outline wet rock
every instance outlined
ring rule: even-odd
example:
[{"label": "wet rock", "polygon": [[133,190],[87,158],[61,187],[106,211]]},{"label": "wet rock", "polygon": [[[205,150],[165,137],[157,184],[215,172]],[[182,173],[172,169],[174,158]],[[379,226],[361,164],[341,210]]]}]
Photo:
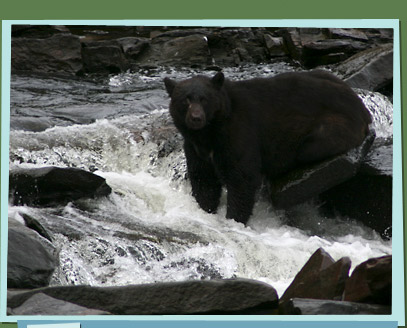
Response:
[{"label": "wet rock", "polygon": [[58,254],[53,245],[34,231],[28,228],[14,220],[9,220],[8,241],[8,247],[7,284],[8,288],[36,288],[48,285],[52,274],[58,264]]},{"label": "wet rock", "polygon": [[26,226],[31,229],[35,231],[40,235],[51,242],[52,244],[53,239],[49,231],[35,218],[25,213],[20,213],[20,214],[24,220]]},{"label": "wet rock", "polygon": [[125,71],[129,66],[120,43],[115,40],[103,40],[101,41],[82,42],[82,52],[83,68],[85,72],[98,73],[119,73]]},{"label": "wet rock", "polygon": [[319,198],[322,203],[321,210],[325,216],[335,216],[339,215],[359,221],[378,232],[383,238],[388,239],[392,237],[392,182],[393,178],[392,173],[392,141],[388,140],[378,139],[373,145],[371,150],[362,164],[358,173],[350,179],[320,194]]},{"label": "wet rock", "polygon": [[11,310],[11,315],[61,315],[59,314],[68,315],[106,315],[111,314],[107,312],[99,310],[91,309],[71,303],[59,300],[46,295],[42,293],[37,293],[31,297],[20,306]]},{"label": "wet rock", "polygon": [[20,72],[24,71],[46,73],[57,73],[76,74],[83,70],[81,48],[79,37],[69,34],[56,34],[46,38],[12,38],[11,47],[11,66],[12,72]]},{"label": "wet rock", "polygon": [[355,176],[360,166],[361,162],[366,155],[374,140],[375,134],[372,129],[360,147],[351,150],[347,153],[326,161],[304,168],[294,170],[274,181],[270,188],[272,203],[275,208],[287,208],[304,202],[334,187]]},{"label": "wet rock", "polygon": [[286,302],[292,298],[331,299],[329,300],[341,299],[351,264],[350,259],[345,257],[336,262],[321,248],[314,253],[296,276],[281,298],[280,303]]},{"label": "wet rock", "polygon": [[344,300],[346,301],[376,304],[387,305],[391,305],[392,283],[392,255],[370,259],[357,266],[354,270],[351,276],[346,283],[346,286],[344,294]]},{"label": "wet rock", "polygon": [[52,287],[43,288],[27,292],[8,295],[7,305],[13,309],[18,307],[35,294],[41,293],[60,300],[89,308],[97,309],[115,314],[128,315],[132,314],[139,315],[201,314],[272,314],[278,306],[278,297],[274,288],[264,283],[252,280],[242,279],[229,279],[225,280],[193,281],[111,287],[72,286]]},{"label": "wet rock", "polygon": [[368,49],[353,56],[342,63],[336,68],[339,76],[352,87],[373,91],[378,91],[386,87],[392,89],[393,77],[393,44],[387,44]]},{"label": "wet rock", "polygon": [[279,314],[288,315],[356,315],[391,314],[391,307],[372,304],[366,304],[351,302],[336,301],[294,298],[290,300],[281,308]]},{"label": "wet rock", "polygon": [[22,168],[11,170],[9,176],[9,197],[11,202],[15,205],[22,205],[20,204],[43,206],[53,205],[62,203],[62,204],[82,198],[93,198],[110,194],[111,188],[106,184],[105,179],[92,173],[80,169],[72,168],[44,167],[27,169]]}]

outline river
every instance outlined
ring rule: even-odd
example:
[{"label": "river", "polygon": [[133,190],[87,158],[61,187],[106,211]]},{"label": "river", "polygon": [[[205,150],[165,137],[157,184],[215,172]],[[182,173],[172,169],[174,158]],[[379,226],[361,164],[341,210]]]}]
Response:
[{"label": "river", "polygon": [[[199,208],[191,195],[189,183],[185,179],[186,165],[180,138],[166,139],[166,127],[172,126],[167,113],[169,100],[162,82],[164,76],[181,79],[196,73],[193,69],[158,68],[132,73],[125,73],[106,77],[68,78],[44,76],[11,76],[11,89],[10,167],[37,167],[50,165],[82,168],[104,177],[113,190],[111,196],[95,200],[80,200],[64,206],[48,208],[37,208],[25,206],[9,206],[9,216],[23,222],[21,214],[25,213],[39,220],[53,235],[55,244],[60,250],[60,265],[53,275],[51,285],[86,284],[97,286],[107,286],[181,280],[241,277],[260,280],[273,285],[281,296],[296,274],[316,249],[322,247],[336,260],[347,255],[352,261],[352,268],[369,258],[392,253],[392,241],[383,239],[371,229],[356,221],[341,217],[328,219],[319,214],[317,204],[309,203],[298,206],[288,215],[284,210],[275,211],[263,196],[259,198],[247,227],[232,220],[225,220],[226,204],[223,196],[218,215],[208,214]],[[390,102],[370,94],[362,98],[366,104],[377,109],[374,124],[379,137],[390,138],[392,134],[392,107]],[[224,69],[225,76],[237,79],[270,75],[295,69],[287,64],[273,64]]]}]

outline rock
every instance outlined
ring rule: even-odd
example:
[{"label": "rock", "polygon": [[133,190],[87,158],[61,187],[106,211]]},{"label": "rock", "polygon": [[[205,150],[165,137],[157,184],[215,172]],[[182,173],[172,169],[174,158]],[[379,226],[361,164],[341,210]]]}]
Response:
[{"label": "rock", "polygon": [[345,257],[336,262],[321,248],[314,253],[296,276],[281,298],[280,303],[286,302],[292,298],[331,299],[329,300],[341,299],[351,264],[350,259]]},{"label": "rock", "polygon": [[327,65],[340,62],[348,58],[352,55],[367,48],[368,44],[359,41],[335,39],[329,39],[325,40],[321,40],[313,41],[307,43],[303,45],[302,54],[300,59],[305,68],[311,68],[323,65]]},{"label": "rock", "polygon": [[351,29],[335,28],[334,28],[327,29],[331,39],[352,39],[364,41],[368,41],[369,39],[365,32],[363,30],[359,29],[355,29],[349,28]]},{"label": "rock", "polygon": [[211,30],[207,36],[212,62],[212,64],[223,66],[235,66],[244,63],[257,63],[266,62],[269,57],[268,50],[265,45],[265,40],[262,32],[254,31],[250,28],[229,28],[225,29],[217,29]]},{"label": "rock", "polygon": [[93,198],[110,194],[111,188],[106,184],[105,179],[92,173],[80,169],[72,168],[43,167],[39,168],[24,169],[22,168],[11,170],[9,176],[9,197],[11,202],[15,205],[19,205],[24,204],[34,206],[45,206],[58,204],[76,200],[82,198]]},{"label": "rock", "polygon": [[375,133],[372,129],[369,134],[365,139],[361,146],[351,150],[347,153],[314,165],[292,171],[280,178],[274,181],[270,187],[270,193],[273,206],[278,209],[290,207],[304,202],[336,186],[356,175],[362,161],[372,144],[375,137]]},{"label": "rock", "polygon": [[60,25],[18,25],[14,24],[12,27],[12,37],[36,38],[47,38],[52,36],[56,34],[70,34],[69,30],[66,26]]},{"label": "rock", "polygon": [[393,76],[393,44],[387,44],[368,49],[351,57],[339,65],[336,69],[340,77],[352,87],[373,91],[377,91],[390,86],[392,90]]},{"label": "rock", "polygon": [[128,315],[151,315],[192,314],[272,314],[278,306],[278,297],[274,288],[264,283],[246,279],[227,279],[225,280],[206,280],[135,285],[115,287],[65,286],[44,288],[22,293],[16,293],[8,296],[7,305],[13,309],[18,307],[35,294],[42,293],[54,298],[85,307],[109,312],[113,314]]},{"label": "rock", "polygon": [[284,41],[282,37],[273,37],[272,35],[268,34],[264,34],[264,40],[265,44],[270,56],[273,57],[278,57],[285,56],[286,54],[286,50],[284,45]]},{"label": "rock", "polygon": [[140,54],[142,54],[149,46],[149,39],[145,38],[131,37],[125,37],[127,38],[123,38],[117,39],[117,41],[120,45],[122,48],[125,55],[128,59],[129,60],[137,60]]},{"label": "rock", "polygon": [[362,164],[358,173],[350,179],[320,194],[319,198],[322,203],[321,210],[326,216],[335,216],[339,215],[359,221],[378,232],[383,238],[388,239],[392,236],[391,230],[392,224],[392,163],[392,140],[388,140],[378,139],[373,145],[371,150]]},{"label": "rock", "polygon": [[72,75],[80,73],[83,67],[82,62],[81,47],[79,37],[68,34],[56,34],[46,38],[12,38],[11,47],[11,68],[13,73],[24,71],[44,73],[63,73]]},{"label": "rock", "polygon": [[325,300],[305,299],[295,298],[290,300],[280,308],[279,314],[286,315],[354,315],[391,314],[391,307],[371,304],[363,304],[361,303]]},{"label": "rock", "polygon": [[25,222],[25,225],[29,228],[35,231],[40,235],[51,242],[52,244],[52,237],[49,231],[45,228],[43,226],[38,220],[31,216],[25,213],[20,213]]},{"label": "rock", "polygon": [[16,308],[12,309],[12,315],[78,315],[106,315],[111,314],[107,312],[99,310],[91,309],[84,307],[71,303],[59,300],[46,295],[42,293],[37,293],[31,297],[20,306]]},{"label": "rock", "polygon": [[354,270],[351,276],[346,283],[344,298],[345,301],[387,305],[391,306],[392,286],[392,255],[370,259],[357,266]]},{"label": "rock", "polygon": [[35,232],[14,220],[9,220],[8,240],[7,273],[7,284],[8,288],[35,288],[47,286],[55,269],[58,264],[58,255],[56,250],[52,244]]},{"label": "rock", "polygon": [[153,64],[160,65],[176,65],[180,66],[203,65],[207,65],[209,62],[209,50],[207,40],[203,35],[197,34],[172,38],[171,39],[163,38],[154,38],[147,50],[142,53],[138,58],[137,63],[139,65]]},{"label": "rock", "polygon": [[129,66],[120,43],[114,40],[104,40],[100,41],[82,42],[82,56],[84,72],[91,73],[119,73],[125,71]]}]

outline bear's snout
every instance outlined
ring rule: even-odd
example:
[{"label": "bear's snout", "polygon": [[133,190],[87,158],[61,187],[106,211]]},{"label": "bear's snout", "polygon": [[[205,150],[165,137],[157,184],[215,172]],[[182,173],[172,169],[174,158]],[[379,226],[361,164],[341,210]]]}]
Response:
[{"label": "bear's snout", "polygon": [[188,128],[196,130],[200,129],[204,127],[206,123],[206,116],[201,104],[191,103],[189,106],[188,111],[186,117],[186,124]]}]

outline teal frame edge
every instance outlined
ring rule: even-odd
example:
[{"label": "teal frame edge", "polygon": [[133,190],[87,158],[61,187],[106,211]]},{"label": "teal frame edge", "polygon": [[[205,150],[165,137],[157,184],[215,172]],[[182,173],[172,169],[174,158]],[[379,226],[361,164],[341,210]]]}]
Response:
[{"label": "teal frame edge", "polygon": [[[251,26],[312,27],[357,27],[364,28],[373,27],[390,28],[394,29],[394,119],[394,151],[393,164],[394,174],[398,176],[393,181],[393,281],[401,281],[396,287],[393,283],[393,315],[377,316],[309,316],[305,317],[283,316],[270,317],[267,322],[277,322],[284,320],[295,322],[306,321],[306,322],[337,321],[349,323],[354,321],[361,322],[398,322],[400,326],[405,326],[404,299],[404,260],[403,221],[402,166],[401,97],[400,42],[399,20],[391,19],[370,19],[362,20],[352,19],[348,20],[338,19],[307,19],[267,20],[233,19],[227,20],[209,19],[207,20],[67,20],[17,20],[3,21],[2,28],[2,69],[1,156],[1,218],[7,217],[8,199],[8,161],[10,106],[10,66],[11,24],[99,25],[162,25],[172,26],[176,25],[193,26],[238,26],[247,27]],[[64,316],[40,317],[6,316],[6,293],[7,237],[7,220],[1,219],[1,255],[0,268],[1,272],[0,287],[0,321],[10,322],[18,320],[33,320],[32,323],[45,320],[79,321],[100,320],[107,321],[105,317],[68,317]],[[202,321],[207,322],[242,322],[260,323],[264,321],[264,316],[196,316],[192,317],[178,316],[147,317],[133,316],[113,317],[114,321],[129,320],[141,321],[144,323],[152,321],[159,322],[175,323],[182,319],[194,324]]]}]

